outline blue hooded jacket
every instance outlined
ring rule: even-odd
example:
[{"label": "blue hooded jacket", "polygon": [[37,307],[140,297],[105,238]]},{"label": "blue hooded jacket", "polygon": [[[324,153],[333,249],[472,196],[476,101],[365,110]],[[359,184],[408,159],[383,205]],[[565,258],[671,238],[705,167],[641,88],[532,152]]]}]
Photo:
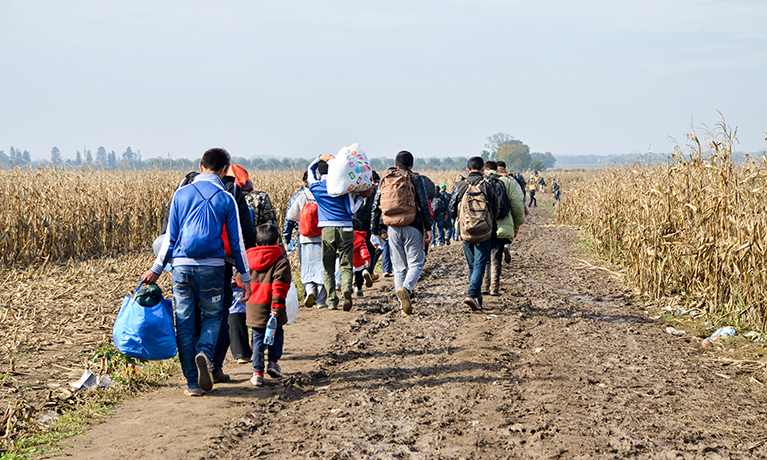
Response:
[{"label": "blue hooded jacket", "polygon": [[239,226],[238,208],[234,197],[228,193],[223,183],[218,176],[211,174],[199,174],[191,184],[178,188],[171,201],[167,231],[151,271],[159,275],[168,260],[173,259],[173,266],[191,265],[202,266],[224,266],[226,257],[222,233],[225,225],[233,259],[243,280],[249,282],[250,278],[245,249]]},{"label": "blue hooded jacket", "polygon": [[352,227],[353,223],[352,219],[355,212],[362,206],[364,199],[359,196],[349,193],[339,196],[332,196],[327,193],[327,175],[323,175],[320,179],[316,179],[316,172],[319,161],[319,157],[311,163],[308,168],[308,180],[309,188],[316,200],[318,209],[318,227],[322,228],[329,227]]}]

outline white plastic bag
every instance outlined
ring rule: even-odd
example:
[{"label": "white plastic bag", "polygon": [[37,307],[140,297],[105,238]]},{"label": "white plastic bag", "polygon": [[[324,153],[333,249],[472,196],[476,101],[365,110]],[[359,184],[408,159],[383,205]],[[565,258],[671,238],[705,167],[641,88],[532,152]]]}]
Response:
[{"label": "white plastic bag", "polygon": [[328,168],[327,187],[328,193],[332,196],[340,196],[352,192],[358,193],[366,190],[372,186],[372,169],[369,164],[367,156],[356,143],[347,147],[343,147],[334,158],[328,161]]},{"label": "white plastic bag", "polygon": [[287,324],[293,324],[296,318],[299,306],[299,302],[296,287],[292,281],[288,292],[286,297],[286,301],[285,305],[287,318]]}]

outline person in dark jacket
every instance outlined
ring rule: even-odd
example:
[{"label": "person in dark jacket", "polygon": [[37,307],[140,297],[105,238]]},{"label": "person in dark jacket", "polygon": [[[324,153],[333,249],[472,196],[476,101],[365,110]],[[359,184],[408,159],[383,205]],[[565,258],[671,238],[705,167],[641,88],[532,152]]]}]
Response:
[{"label": "person in dark jacket", "polygon": [[431,242],[433,222],[426,190],[422,177],[411,171],[414,162],[412,153],[405,151],[400,151],[395,158],[395,168],[388,169],[387,176],[382,179],[373,203],[371,222],[371,231],[373,235],[380,236],[383,213],[381,199],[382,192],[387,186],[387,179],[394,178],[393,174],[406,174],[409,178],[414,189],[415,197],[415,217],[412,223],[402,226],[388,225],[388,242],[395,281],[395,290],[403,312],[408,315],[412,313],[411,293],[420,276],[425,264],[425,255],[424,246]]},{"label": "person in dark jacket", "polygon": [[447,184],[441,184],[439,192],[432,202],[432,208],[434,215],[434,230],[435,238],[431,245],[436,245],[437,241],[441,245],[445,244],[450,245],[452,230],[452,222],[449,215],[448,206],[450,202],[451,196],[446,190]]},{"label": "person in dark jacket", "polygon": [[366,245],[371,258],[369,272],[373,280],[378,279],[378,275],[374,275],[374,269],[381,252],[376,249],[371,240],[372,235],[370,225],[370,221],[372,213],[372,207],[378,185],[380,182],[380,177],[375,170],[371,172],[371,180],[373,184],[371,188],[371,195],[364,199],[363,203],[359,210],[353,216],[361,222],[361,231],[365,233]]},{"label": "person in dark jacket", "polygon": [[484,160],[480,157],[471,157],[467,163],[467,169],[468,175],[465,181],[459,181],[454,186],[449,208],[450,215],[459,222],[459,232],[463,234],[460,224],[460,210],[462,200],[470,185],[478,186],[484,197],[492,217],[492,232],[485,241],[470,243],[464,241],[463,245],[469,271],[469,287],[467,296],[463,301],[474,311],[480,310],[482,306],[482,297],[481,290],[485,269],[488,261],[491,248],[491,240],[490,235],[495,234],[497,230],[497,219],[500,207],[498,198],[492,184],[485,179],[484,172]]}]

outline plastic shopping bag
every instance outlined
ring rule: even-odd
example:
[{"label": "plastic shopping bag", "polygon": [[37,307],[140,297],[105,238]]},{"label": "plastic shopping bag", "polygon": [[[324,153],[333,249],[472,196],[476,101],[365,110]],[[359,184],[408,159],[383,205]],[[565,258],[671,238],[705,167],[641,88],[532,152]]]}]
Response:
[{"label": "plastic shopping bag", "polygon": [[327,187],[328,193],[332,196],[338,196],[353,192],[357,193],[365,191],[372,186],[372,169],[369,164],[367,156],[356,143],[347,147],[343,147],[334,158],[328,161],[328,170]]},{"label": "plastic shopping bag", "polygon": [[286,301],[285,305],[287,318],[287,324],[293,324],[296,318],[299,306],[299,301],[297,292],[295,284],[292,281],[288,292],[286,297]]},{"label": "plastic shopping bag", "polygon": [[143,280],[132,297],[125,297],[115,322],[113,330],[113,340],[116,347],[120,352],[130,357],[148,360],[162,360],[174,357],[177,353],[177,349],[173,316],[173,305],[171,299],[163,299],[153,306],[144,307],[135,300],[143,283]]}]

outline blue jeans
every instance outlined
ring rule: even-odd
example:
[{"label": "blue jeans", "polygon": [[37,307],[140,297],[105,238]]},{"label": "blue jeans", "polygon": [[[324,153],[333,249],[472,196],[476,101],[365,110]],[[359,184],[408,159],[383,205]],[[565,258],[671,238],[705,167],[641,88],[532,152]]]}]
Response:
[{"label": "blue jeans", "polygon": [[391,273],[393,272],[390,254],[388,239],[382,239],[383,245],[382,256],[381,254],[382,262],[382,273]]},{"label": "blue jeans", "polygon": [[491,239],[478,244],[463,243],[464,251],[468,266],[469,276],[469,284],[468,297],[481,299],[481,288],[484,276],[485,269],[489,258],[491,247]]},{"label": "blue jeans", "polygon": [[[198,373],[194,358],[198,353],[203,352],[212,359],[219,333],[224,304],[224,267],[196,266],[178,266],[172,268],[173,291],[176,319],[176,335],[179,359],[189,388],[198,388]],[[199,332],[195,324],[199,314]]]},{"label": "blue jeans", "polygon": [[433,233],[433,239],[432,244],[435,245],[438,243],[441,245],[445,243],[445,235],[446,233],[449,240],[451,236],[452,224],[450,220],[445,221],[445,215],[443,214],[434,218]]},{"label": "blue jeans", "polygon": [[273,344],[268,346],[263,343],[266,328],[252,328],[253,352],[253,366],[254,372],[259,372],[263,373],[265,368],[265,352],[268,347],[268,360],[276,362],[281,358],[283,352],[284,338],[284,330],[282,326],[278,326],[276,330]]}]

